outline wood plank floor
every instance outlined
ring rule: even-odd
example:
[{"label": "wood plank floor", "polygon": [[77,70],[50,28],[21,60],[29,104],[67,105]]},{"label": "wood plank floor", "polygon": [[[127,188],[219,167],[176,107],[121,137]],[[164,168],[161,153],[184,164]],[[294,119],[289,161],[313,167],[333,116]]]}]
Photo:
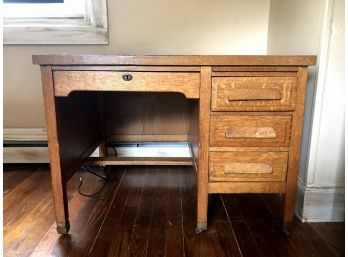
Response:
[{"label": "wood plank floor", "polygon": [[50,180],[49,167],[44,165],[38,166],[4,165],[4,256],[8,257],[31,256],[35,257],[44,256],[91,256],[95,257],[120,256],[157,256],[244,257],[273,257],[277,256],[286,257],[336,257],[344,256],[344,223],[303,223],[296,221],[290,237],[283,236],[277,223],[276,214],[279,210],[279,197],[275,195],[248,194],[242,195],[211,195],[209,201],[209,229],[201,234],[195,234],[196,217],[195,210],[195,177],[192,167],[110,167],[110,173],[113,181],[108,183],[103,192],[97,197],[86,197],[78,194],[79,177],[83,178],[84,183],[82,187],[83,192],[95,192],[102,184],[100,179],[83,171],[78,171],[68,183],[68,190],[71,230],[69,235],[60,236],[55,231],[53,205]]}]

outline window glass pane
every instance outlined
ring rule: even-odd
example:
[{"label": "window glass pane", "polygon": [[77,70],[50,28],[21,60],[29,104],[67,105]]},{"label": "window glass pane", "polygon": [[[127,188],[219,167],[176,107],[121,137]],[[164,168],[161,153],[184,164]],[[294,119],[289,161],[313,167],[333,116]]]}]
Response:
[{"label": "window glass pane", "polygon": [[64,0],[5,0],[2,2],[7,3],[24,3],[22,4],[27,3],[44,3],[42,4],[47,3],[64,3]]}]

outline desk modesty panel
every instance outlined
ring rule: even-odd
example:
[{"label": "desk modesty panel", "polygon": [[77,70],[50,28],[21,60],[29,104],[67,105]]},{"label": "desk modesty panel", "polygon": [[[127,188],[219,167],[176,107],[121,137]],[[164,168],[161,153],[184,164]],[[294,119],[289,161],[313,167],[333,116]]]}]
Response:
[{"label": "desk modesty panel", "polygon": [[[207,229],[208,212],[208,194],[217,193],[281,193],[283,197],[281,219],[284,231],[288,230],[293,219],[302,126],[308,67],[316,63],[316,56],[126,56],[104,55],[34,55],[33,62],[41,66],[42,83],[44,97],[57,228],[58,233],[67,234],[70,226],[69,221],[66,187],[66,182],[83,163],[98,165],[193,165],[197,176],[197,233]],[[130,99],[144,93],[148,98],[152,94],[165,94],[165,100],[172,96],[181,101],[178,108],[161,108],[162,116],[147,110],[146,115],[158,125],[146,126],[153,129],[162,122],[166,123],[175,116],[174,111],[181,112],[180,121],[172,120],[170,124],[182,124],[176,135],[175,126],[163,125],[169,130],[168,134],[147,132],[147,134],[126,135],[127,139],[151,141],[188,141],[192,158],[143,158],[117,157],[108,155],[107,145],[116,142],[125,135],[113,135],[111,131],[117,131],[120,117],[128,119],[128,125],[145,127],[137,124],[141,111],[128,111],[135,106],[128,106],[131,101],[123,100],[123,94],[127,94],[124,99]],[[120,107],[121,116],[108,113],[113,103]],[[99,146],[100,157],[90,158],[91,153]],[[118,96],[121,101],[112,101],[113,96]],[[165,115],[168,110],[172,115]],[[124,126],[121,131],[128,131]],[[167,103],[163,100],[162,107]],[[138,118],[127,117],[134,115]]]}]

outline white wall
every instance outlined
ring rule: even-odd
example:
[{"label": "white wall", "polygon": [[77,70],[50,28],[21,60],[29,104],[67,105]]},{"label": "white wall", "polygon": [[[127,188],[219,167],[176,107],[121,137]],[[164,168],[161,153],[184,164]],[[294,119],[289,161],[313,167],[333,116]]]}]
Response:
[{"label": "white wall", "polygon": [[303,219],[318,221],[325,220],[340,221],[344,221],[344,178],[345,174],[344,145],[345,140],[344,131],[344,96],[345,98],[344,63],[344,0],[331,0],[326,2],[328,3],[326,24],[323,28],[322,42],[328,42],[320,49],[321,64],[318,74],[317,92],[315,102],[313,125],[310,148],[308,166],[307,189],[308,193],[305,194],[303,212]]},{"label": "white wall", "polygon": [[4,128],[45,128],[43,103],[39,67],[32,64],[31,58],[32,54],[58,54],[65,53],[76,54],[80,53],[101,54],[137,55],[160,54],[265,54],[267,46],[267,36],[270,0],[221,0],[217,1],[203,0],[193,0],[189,1],[181,0],[149,0],[145,1],[133,0],[108,0],[108,6],[110,38],[108,46],[64,46],[60,45],[50,46],[28,46],[14,45],[4,46],[4,91]]},{"label": "white wall", "polygon": [[282,0],[271,0],[268,41],[268,53],[275,54],[318,54],[318,66],[310,70],[306,106],[298,185],[297,206],[297,213],[303,220],[312,221],[344,220],[344,0],[294,0],[290,1]]},{"label": "white wall", "polygon": [[[320,39],[324,6],[325,0],[271,0],[268,37],[267,54],[296,54],[309,54],[318,55],[320,44]],[[315,93],[316,81],[316,73],[317,67],[309,67],[308,86],[306,101],[305,115],[303,127],[303,131],[300,166],[299,171],[299,176],[303,181],[307,181],[307,174],[308,152],[312,114],[313,98]]]},{"label": "white wall", "polygon": [[327,69],[325,66],[319,71],[323,73],[323,84],[319,84],[324,90],[317,94],[315,101],[315,107],[314,111],[316,127],[312,134],[310,158],[310,163],[308,177],[307,184],[312,184],[326,186],[344,186],[344,101],[345,95],[344,72],[344,0],[335,0],[333,3],[332,16],[327,54]]},{"label": "white wall", "polygon": [[319,49],[319,40],[321,31],[321,27],[324,3],[325,0],[271,0],[270,7],[269,27],[268,36],[268,43],[267,48],[268,54],[317,54]]}]

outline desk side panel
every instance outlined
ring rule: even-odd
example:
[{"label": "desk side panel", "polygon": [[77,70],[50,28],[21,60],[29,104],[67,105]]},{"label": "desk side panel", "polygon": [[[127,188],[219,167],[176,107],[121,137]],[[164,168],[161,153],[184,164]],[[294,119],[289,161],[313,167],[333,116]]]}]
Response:
[{"label": "desk side panel", "polygon": [[59,154],[60,154],[63,179],[65,183],[92,153],[101,142],[102,136],[99,107],[99,97],[97,93],[87,92],[77,92],[72,94],[68,97],[56,97],[57,118],[58,138],[60,148]]},{"label": "desk side panel", "polygon": [[188,140],[191,154],[196,171],[197,172],[198,171],[199,161],[199,108],[198,110],[199,104],[197,100],[190,100],[188,106]]}]

